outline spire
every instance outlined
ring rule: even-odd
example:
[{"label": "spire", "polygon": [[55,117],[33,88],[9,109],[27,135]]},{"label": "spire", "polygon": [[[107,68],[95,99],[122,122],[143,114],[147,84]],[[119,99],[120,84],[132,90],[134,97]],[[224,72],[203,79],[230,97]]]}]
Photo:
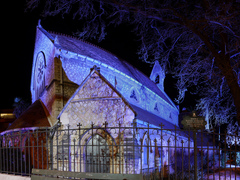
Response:
[{"label": "spire", "polygon": [[39,19],[38,22],[38,27],[42,28],[41,23],[41,19]]}]

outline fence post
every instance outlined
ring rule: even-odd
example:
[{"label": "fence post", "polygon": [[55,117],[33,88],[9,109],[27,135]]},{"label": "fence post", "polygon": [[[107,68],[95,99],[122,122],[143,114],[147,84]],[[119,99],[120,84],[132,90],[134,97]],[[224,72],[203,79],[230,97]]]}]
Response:
[{"label": "fence post", "polygon": [[81,143],[82,139],[81,132],[81,128],[82,124],[80,123],[77,124],[78,130],[78,134],[79,138],[78,136],[79,142],[79,152],[80,150],[79,155],[80,168],[79,166],[80,169],[80,172],[82,172],[81,168],[82,164],[82,158],[81,149],[81,145],[82,141]]},{"label": "fence post", "polygon": [[133,122],[133,163],[134,167],[133,165],[134,169],[134,175],[136,172],[135,173],[136,167],[136,165],[135,162],[136,164],[135,159],[136,158],[135,153],[137,152],[135,148],[135,142],[136,136],[135,132],[136,128],[136,119],[134,119]]},{"label": "fence post", "polygon": [[194,180],[197,180],[197,172],[198,170],[197,167],[198,169],[197,164],[197,131],[195,130],[193,130],[194,144]]},{"label": "fence post", "polygon": [[5,163],[5,161],[3,159],[2,148],[3,150],[3,137],[1,134],[0,139],[0,172],[1,174],[3,170],[2,166],[3,168],[3,163]]},{"label": "fence post", "polygon": [[67,138],[68,142],[67,140],[68,146],[67,144],[68,152],[67,151],[68,154],[68,169],[66,166],[66,170],[69,171],[71,171],[71,144],[70,137],[71,139],[70,134],[70,124],[68,124],[67,127],[67,131],[68,135],[67,133]]},{"label": "fence post", "polygon": [[50,130],[50,136],[49,134],[50,144],[50,156],[51,170],[53,170],[53,162],[54,164],[53,155],[53,141],[54,135],[55,131],[54,133],[55,129],[51,129],[53,130]]}]

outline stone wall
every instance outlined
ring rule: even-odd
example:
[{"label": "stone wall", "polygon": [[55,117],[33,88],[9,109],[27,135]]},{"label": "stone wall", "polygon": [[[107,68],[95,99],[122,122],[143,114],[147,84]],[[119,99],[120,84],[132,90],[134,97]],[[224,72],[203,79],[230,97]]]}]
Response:
[{"label": "stone wall", "polygon": [[[94,134],[98,134],[102,137],[107,140],[108,146],[115,145],[111,143],[115,143],[119,146],[114,146],[110,151],[110,163],[115,162],[114,164],[118,164],[119,159],[115,156],[117,152],[124,152],[123,147],[118,145],[123,145],[126,134],[119,132],[117,134],[115,129],[114,133],[110,131],[105,131],[100,129],[93,132],[91,130],[92,127],[104,127],[104,122],[109,127],[121,126],[122,127],[131,127],[135,115],[132,109],[116,90],[101,76],[96,72],[90,75],[84,84],[81,85],[77,90],[66,106],[64,110],[60,116],[60,122],[63,124],[62,129],[75,128],[81,124],[81,128],[89,128],[89,133],[85,132],[81,139],[80,143],[82,148],[78,153],[81,157],[84,157],[85,147],[85,144],[92,138]],[[86,168],[85,165],[84,158],[82,158],[81,162],[77,163],[82,165],[80,166],[84,169]],[[119,168],[126,169],[124,167],[124,163],[122,163],[122,167],[116,166],[114,169],[114,171],[119,172]],[[78,135],[76,133],[76,137],[73,135],[71,135],[71,144],[73,139],[78,139]],[[124,159],[124,153],[121,156],[121,162],[125,162]],[[65,167],[67,170],[69,166],[69,161]],[[75,161],[74,160],[74,156],[71,157],[71,162]],[[62,135],[58,136],[58,138],[61,139]],[[56,153],[56,148],[53,152]],[[110,169],[111,173],[113,170]],[[111,159],[113,157],[115,159]]]},{"label": "stone wall", "polygon": [[111,87],[109,85],[104,79],[100,78],[98,74],[94,72],[89,78],[76,92],[64,111],[63,112],[64,115],[60,117],[61,122],[66,125],[68,124],[74,127],[79,123],[81,123],[83,127],[91,127],[91,122],[96,126],[102,126],[103,123],[107,121],[110,126],[112,125],[115,126],[117,122],[117,124],[121,123],[122,126],[131,126],[132,121],[135,116],[133,112],[130,107],[118,93]]},{"label": "stone wall", "polygon": [[55,57],[54,60],[54,74],[53,85],[54,91],[50,94],[47,97],[53,101],[53,114],[52,116],[53,120],[53,124],[55,123],[59,114],[68,100],[72,95],[75,91],[77,88],[79,86],[69,80],[64,71],[62,67],[62,63],[61,63],[60,59]]}]

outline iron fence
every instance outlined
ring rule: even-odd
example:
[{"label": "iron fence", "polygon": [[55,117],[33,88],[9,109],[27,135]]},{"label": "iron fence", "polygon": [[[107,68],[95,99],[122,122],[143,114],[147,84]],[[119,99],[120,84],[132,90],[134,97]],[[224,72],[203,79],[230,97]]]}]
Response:
[{"label": "iron fence", "polygon": [[[101,127],[91,124],[89,128],[83,127],[79,124],[75,129],[69,126],[65,127],[60,125],[50,128],[27,129],[7,132],[1,135],[0,140],[0,173],[14,174],[25,176],[30,176],[32,168],[41,169],[47,169],[63,171],[104,173],[127,174],[142,174],[145,179],[240,179],[240,150],[236,143],[233,145],[229,145],[228,140],[229,138],[227,133],[209,133],[205,131],[190,131],[177,128],[173,129],[164,129],[163,125],[156,127],[152,127],[148,124],[137,125],[135,124],[131,127],[124,127],[120,124],[116,127],[109,127],[105,122]],[[233,139],[237,142],[238,135],[234,135]]]}]

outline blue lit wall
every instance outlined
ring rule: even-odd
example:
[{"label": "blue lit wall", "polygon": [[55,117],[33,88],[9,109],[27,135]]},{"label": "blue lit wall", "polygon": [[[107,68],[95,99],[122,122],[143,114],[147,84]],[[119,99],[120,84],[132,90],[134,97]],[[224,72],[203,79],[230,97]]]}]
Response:
[{"label": "blue lit wall", "polygon": [[[137,81],[123,73],[111,67],[96,60],[86,57],[69,52],[61,50],[62,51],[56,51],[60,58],[62,62],[64,70],[70,80],[78,84],[80,84],[89,73],[91,68],[95,65],[100,67],[100,71],[103,75],[124,97],[128,102],[146,110],[174,124],[178,125],[178,108],[174,107],[168,103],[162,98],[152,91]],[[131,96],[134,90],[135,96]]]},{"label": "blue lit wall", "polygon": [[[82,84],[81,83],[89,73],[91,68],[95,65],[100,68],[101,73],[123,96],[129,103],[148,111],[174,124],[178,125],[178,116],[179,112],[177,108],[171,104],[170,104],[161,97],[148,88],[129,76],[108,65],[101,62],[96,59],[94,59],[59,48],[57,44],[51,40],[51,35],[40,27],[37,29],[33,61],[32,78],[31,83],[32,103],[37,99],[34,84],[35,61],[37,55],[40,50],[45,54],[46,61],[45,78],[46,85],[45,83],[46,89],[43,93],[42,91],[41,99],[48,109],[52,117],[56,118],[59,112],[54,112],[54,108],[58,106],[54,101],[52,97],[55,96],[56,91],[54,88],[50,89],[47,89],[54,79],[60,79],[56,75],[56,64],[54,64],[54,58],[58,58],[62,61],[62,66],[69,80],[79,85]],[[165,93],[162,86],[158,87]],[[159,80],[163,82],[164,78]]]}]

